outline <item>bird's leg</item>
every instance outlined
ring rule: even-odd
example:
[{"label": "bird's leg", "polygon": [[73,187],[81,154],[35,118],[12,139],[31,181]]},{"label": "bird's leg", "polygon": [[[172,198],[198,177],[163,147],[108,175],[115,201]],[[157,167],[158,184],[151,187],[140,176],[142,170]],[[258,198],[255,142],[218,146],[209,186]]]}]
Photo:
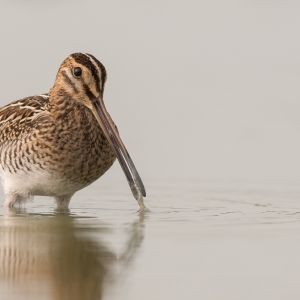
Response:
[{"label": "bird's leg", "polygon": [[7,192],[9,193],[5,193],[5,199],[4,206],[7,207],[11,208],[15,206],[17,203],[20,207],[23,203],[24,204],[29,200],[29,196],[27,196],[19,194],[12,192]]},{"label": "bird's leg", "polygon": [[58,210],[65,209],[67,209],[70,201],[73,195],[74,194],[69,194],[71,195],[67,195],[59,196],[55,197],[54,199],[56,203],[57,207]]}]

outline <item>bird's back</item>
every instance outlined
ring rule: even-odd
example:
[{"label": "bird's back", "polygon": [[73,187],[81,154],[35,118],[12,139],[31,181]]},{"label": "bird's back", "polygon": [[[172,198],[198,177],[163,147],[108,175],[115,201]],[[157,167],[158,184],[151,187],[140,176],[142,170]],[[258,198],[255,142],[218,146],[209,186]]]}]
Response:
[{"label": "bird's back", "polygon": [[42,94],[44,95],[39,95],[25,98],[11,103],[1,108],[0,109],[0,145],[2,146],[10,143],[16,140],[22,139],[32,133],[37,123],[37,121],[41,122],[43,117],[45,119],[47,115],[46,109],[49,103],[49,99],[47,94]]}]

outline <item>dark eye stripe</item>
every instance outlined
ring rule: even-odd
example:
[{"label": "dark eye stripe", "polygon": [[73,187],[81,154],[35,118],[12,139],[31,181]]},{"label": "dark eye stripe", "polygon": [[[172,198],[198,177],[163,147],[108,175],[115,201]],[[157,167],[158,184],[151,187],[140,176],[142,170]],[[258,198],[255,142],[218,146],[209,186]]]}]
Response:
[{"label": "dark eye stripe", "polygon": [[67,84],[73,88],[76,93],[78,93],[78,91],[76,87],[73,83],[68,76],[65,71],[62,71],[62,75]]},{"label": "dark eye stripe", "polygon": [[85,91],[86,96],[87,95],[91,102],[93,102],[97,99],[96,97],[89,88],[88,85],[84,84],[83,86]]},{"label": "dark eye stripe", "polygon": [[76,61],[76,62],[83,65],[89,69],[90,70],[93,77],[97,84],[96,85],[97,92],[101,93],[100,88],[100,79],[96,68],[90,60],[88,55],[81,53],[75,53],[70,56]]}]

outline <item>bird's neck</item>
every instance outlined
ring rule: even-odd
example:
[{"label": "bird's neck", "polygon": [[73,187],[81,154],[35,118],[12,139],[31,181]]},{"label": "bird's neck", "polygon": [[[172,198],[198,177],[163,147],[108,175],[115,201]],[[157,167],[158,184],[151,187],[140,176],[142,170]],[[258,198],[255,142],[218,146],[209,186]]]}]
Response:
[{"label": "bird's neck", "polygon": [[49,111],[55,119],[63,121],[66,118],[70,119],[71,115],[74,115],[80,108],[80,102],[76,99],[76,95],[75,95],[69,91],[63,86],[56,85],[50,90],[49,95]]},{"label": "bird's neck", "polygon": [[78,91],[80,90],[75,89],[61,81],[56,81],[54,85],[50,90],[49,95],[49,99],[50,105],[54,108],[58,110],[62,110],[70,108],[76,105],[83,105],[87,106],[91,103],[89,97],[85,93]]}]

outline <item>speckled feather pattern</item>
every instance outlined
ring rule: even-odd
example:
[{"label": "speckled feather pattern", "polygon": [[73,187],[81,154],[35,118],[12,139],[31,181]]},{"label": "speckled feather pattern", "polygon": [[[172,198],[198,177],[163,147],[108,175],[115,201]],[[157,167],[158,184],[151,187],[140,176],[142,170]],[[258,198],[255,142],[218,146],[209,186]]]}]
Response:
[{"label": "speckled feather pattern", "polygon": [[62,103],[58,106],[51,107],[49,104],[49,96],[35,96],[26,98],[16,102],[1,109],[0,114],[0,120],[5,119],[0,125],[1,159],[1,167],[5,172],[29,174],[38,170],[45,170],[54,176],[66,178],[70,185],[71,184],[86,186],[94,181],[104,174],[111,166],[116,157],[110,145],[98,123],[94,121],[95,116],[83,105],[78,103],[72,104],[71,96],[66,94]]},{"label": "speckled feather pattern", "polygon": [[[99,69],[89,70],[92,74],[86,79],[92,81],[96,76],[98,81],[94,84],[85,84],[90,92],[81,92],[65,69],[66,64],[79,63],[71,57],[61,65],[55,84],[48,94],[32,96],[11,103],[0,109],[0,174],[9,206],[19,202],[24,202],[33,195],[43,195],[65,198],[69,198],[78,190],[92,183],[106,172],[117,158],[103,131],[86,103],[92,100],[90,95],[99,96],[103,91],[106,73]],[[84,62],[89,69],[88,62]],[[93,68],[95,64],[90,64]]]}]

